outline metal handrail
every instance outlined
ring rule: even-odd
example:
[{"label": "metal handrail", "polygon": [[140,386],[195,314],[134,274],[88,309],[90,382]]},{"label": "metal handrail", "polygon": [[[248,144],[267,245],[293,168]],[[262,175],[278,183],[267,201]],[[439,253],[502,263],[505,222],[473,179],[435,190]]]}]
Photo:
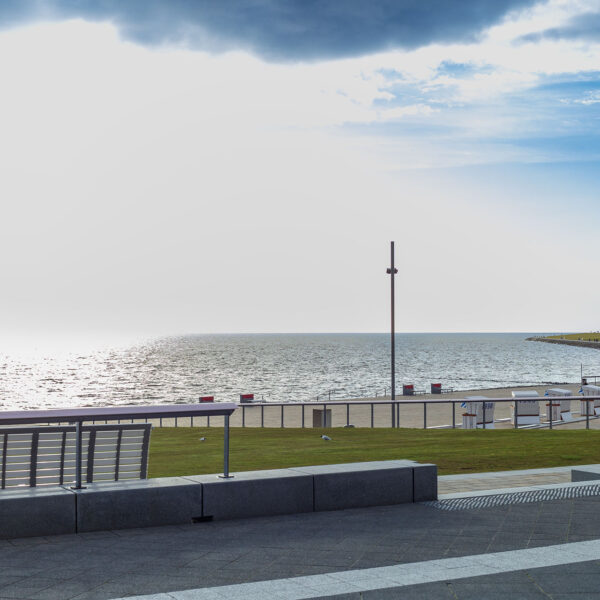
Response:
[{"label": "metal handrail", "polygon": [[[468,398],[429,398],[431,399],[391,400],[344,400],[318,401],[278,402],[255,402],[246,404],[246,406],[258,406],[262,405],[267,406],[300,406],[304,405],[308,406],[323,405],[363,405],[378,404],[382,405],[399,404],[444,404],[470,402],[483,402],[483,400],[472,400]],[[550,396],[540,396],[528,398],[486,398],[486,402],[498,402],[545,401]],[[560,398],[565,399],[596,400],[600,400],[600,396],[584,396],[575,394],[571,396],[557,396],[553,397],[555,400]]]},{"label": "metal handrail", "polygon": [[0,411],[0,425],[36,424],[45,423],[61,423],[65,422],[75,424],[76,438],[76,483],[73,489],[83,489],[81,482],[82,440],[82,430],[81,426],[83,422],[97,420],[109,420],[174,417],[215,416],[223,416],[225,421],[224,444],[224,472],[222,477],[229,478],[229,416],[238,408],[236,403],[211,403],[203,404],[143,405],[111,407],[96,407],[38,410]]}]

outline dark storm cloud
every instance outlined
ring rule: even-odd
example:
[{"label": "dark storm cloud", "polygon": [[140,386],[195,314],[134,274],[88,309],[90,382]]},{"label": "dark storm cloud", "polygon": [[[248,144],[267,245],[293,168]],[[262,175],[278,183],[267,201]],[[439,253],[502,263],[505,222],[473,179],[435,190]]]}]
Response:
[{"label": "dark storm cloud", "polygon": [[142,44],[183,43],[192,48],[216,51],[243,49],[275,61],[313,60],[361,55],[394,48],[410,49],[436,42],[466,42],[476,40],[481,31],[502,19],[507,12],[535,4],[535,0],[0,0],[0,25],[5,27],[41,19],[53,20],[78,17],[91,20],[109,20],[115,23],[124,37]]},{"label": "dark storm cloud", "polygon": [[547,29],[543,31],[530,34],[521,37],[518,41],[531,42],[537,42],[543,39],[557,40],[562,39],[573,40],[596,41],[600,40],[600,13],[589,12],[572,18],[566,25],[559,27]]}]

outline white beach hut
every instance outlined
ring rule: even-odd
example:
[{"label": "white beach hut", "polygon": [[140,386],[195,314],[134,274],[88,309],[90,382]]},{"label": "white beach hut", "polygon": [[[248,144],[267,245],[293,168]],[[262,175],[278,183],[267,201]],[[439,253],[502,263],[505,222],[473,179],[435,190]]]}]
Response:
[{"label": "white beach hut", "polygon": [[559,388],[552,388],[546,390],[545,395],[550,398],[546,404],[547,408],[552,404],[552,421],[571,421],[573,418],[571,412],[571,400],[565,398],[574,396],[570,390]]},{"label": "white beach hut", "polygon": [[494,413],[495,403],[491,401],[485,396],[467,396],[465,404],[466,411],[463,414],[463,429],[483,428],[483,407],[485,403],[485,428],[494,429]]},{"label": "white beach hut", "polygon": [[[591,402],[581,400],[581,416],[587,416],[587,407],[590,406],[590,416],[595,416],[600,415],[600,400],[595,400]],[[600,396],[600,386],[592,385],[582,385],[581,389],[584,396]]]},{"label": "white beach hut", "polygon": [[515,423],[515,405],[519,404],[517,412],[518,424],[522,425],[535,424],[539,424],[540,420],[539,401],[533,398],[539,398],[538,392],[534,390],[528,390],[526,391],[513,391],[512,396],[515,400],[515,404],[511,407],[512,411],[512,422]]}]

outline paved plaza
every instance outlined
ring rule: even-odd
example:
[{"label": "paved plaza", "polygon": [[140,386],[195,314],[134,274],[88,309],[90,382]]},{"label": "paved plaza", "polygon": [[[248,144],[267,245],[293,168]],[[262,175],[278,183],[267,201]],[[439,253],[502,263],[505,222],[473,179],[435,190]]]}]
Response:
[{"label": "paved plaza", "polygon": [[[436,599],[503,598],[600,599],[600,482],[538,485],[534,495],[523,486],[508,490],[482,492],[485,502],[481,503],[476,481],[488,480],[489,490],[513,478],[552,478],[565,470],[545,469],[548,473],[524,472],[441,477],[440,486],[462,480],[467,491],[441,495],[438,502],[228,521],[198,523],[182,526],[0,541],[0,599],[63,600],[101,600],[148,595],[147,600],[204,600],[278,598],[290,600],[305,598],[359,599],[418,598]],[[468,504],[475,498],[479,505]]]},{"label": "paved plaza", "polygon": [[438,494],[445,494],[491,490],[497,490],[506,488],[527,487],[549,484],[567,483],[571,481],[571,466],[560,467],[485,473],[442,476],[438,478]]}]

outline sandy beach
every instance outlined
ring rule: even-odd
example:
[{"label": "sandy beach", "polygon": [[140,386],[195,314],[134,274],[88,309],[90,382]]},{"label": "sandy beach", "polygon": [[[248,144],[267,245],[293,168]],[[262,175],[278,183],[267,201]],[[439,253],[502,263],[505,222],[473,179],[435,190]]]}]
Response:
[{"label": "sandy beach", "polygon": [[[485,396],[491,398],[511,398],[511,391],[537,391],[540,396],[540,414],[544,415],[546,411],[544,394],[547,389],[557,387],[570,390],[573,394],[572,409],[575,418],[579,417],[579,383],[572,384],[483,389],[439,394],[425,394],[409,397],[397,396],[397,400],[411,402],[399,406],[401,427],[416,428],[424,428],[423,400],[433,399],[441,403],[428,405],[426,419],[428,428],[435,427],[451,427],[453,418],[452,400],[454,399],[455,423],[458,428],[462,425],[462,415],[465,409],[460,407],[460,401],[469,396]],[[252,404],[242,405],[232,415],[230,423],[232,427],[260,427],[262,423],[266,427],[281,427],[283,421],[283,427],[302,427],[302,411],[304,410],[304,427],[312,427],[321,422],[323,403],[308,403],[302,404],[284,404],[264,405]],[[348,424],[358,427],[371,427],[372,421],[374,427],[391,427],[391,405],[384,402],[390,400],[390,396],[373,398],[333,399],[325,406],[331,413],[331,427],[342,427]],[[513,426],[511,422],[511,403],[497,403],[495,410],[495,428],[509,428]],[[586,427],[584,423],[560,424],[561,428],[577,429]],[[207,419],[202,417],[194,419],[193,426],[207,427]],[[222,426],[223,418],[213,417],[209,426]],[[600,428],[600,419],[590,419],[590,427]],[[190,426],[190,419],[180,419],[177,426]],[[165,420],[162,426],[175,426],[172,420]]]}]

